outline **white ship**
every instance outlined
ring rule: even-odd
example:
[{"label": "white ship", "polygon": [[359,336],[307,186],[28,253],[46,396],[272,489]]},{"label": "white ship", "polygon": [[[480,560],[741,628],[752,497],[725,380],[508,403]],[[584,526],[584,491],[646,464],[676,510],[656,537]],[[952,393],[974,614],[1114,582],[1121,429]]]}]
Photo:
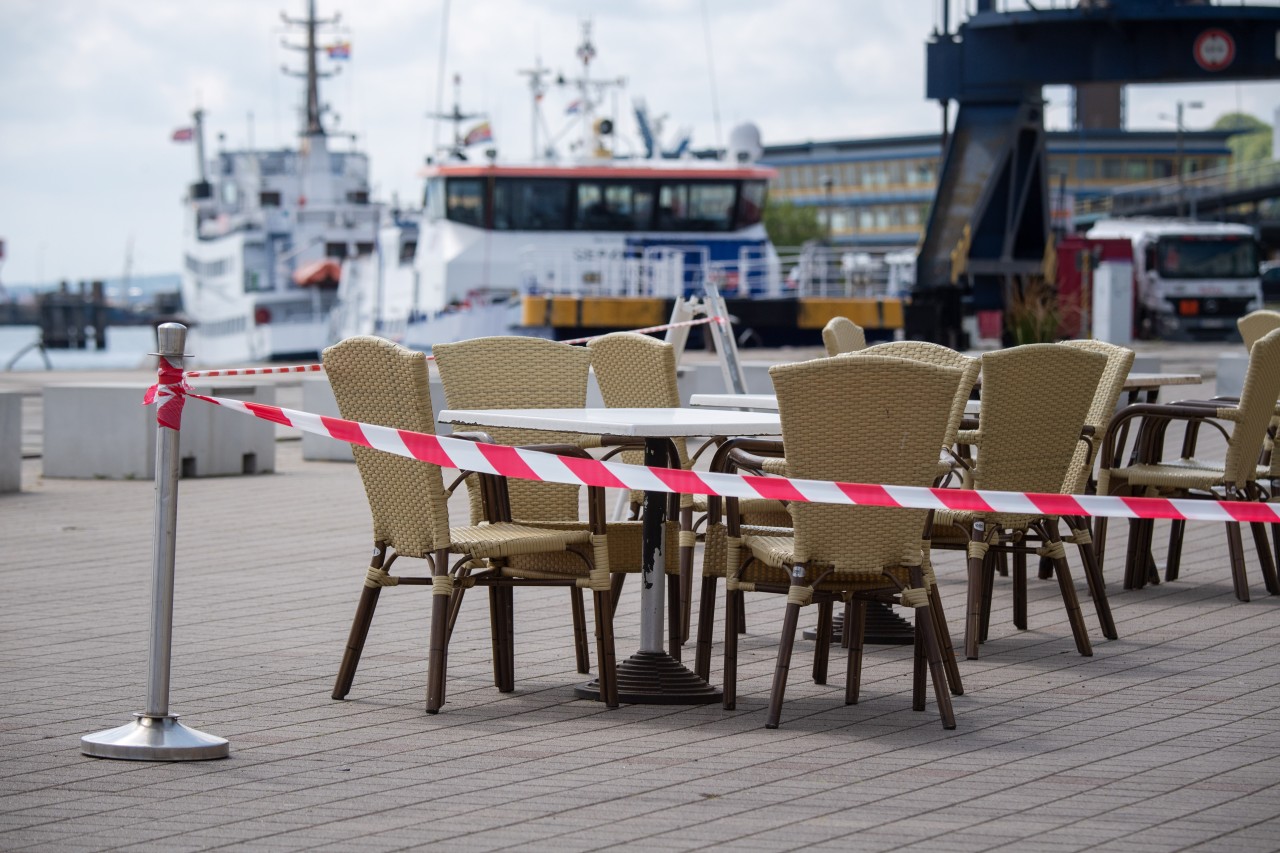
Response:
[{"label": "white ship", "polygon": [[344,43],[323,47],[317,43],[317,29],[337,23],[338,18],[318,19],[314,0],[309,0],[305,19],[283,18],[287,24],[305,29],[305,45],[287,45],[305,55],[306,71],[287,72],[304,79],[306,100],[297,148],[221,150],[205,161],[203,110],[193,113],[199,175],[186,196],[182,289],[183,309],[193,326],[188,348],[199,363],[230,366],[253,361],[315,358],[328,341],[330,311],[335,303],[342,261],[373,255],[379,213],[370,201],[368,157],[357,150],[334,150],[335,137],[325,131],[317,81],[331,74],[319,69],[320,54],[339,55]]},{"label": "white ship", "polygon": [[[666,151],[659,150],[641,104],[636,109],[647,156],[624,158],[615,155],[613,121],[593,115],[603,86],[617,84],[590,78],[589,63],[595,54],[587,25],[578,53],[583,65],[575,111],[581,132],[575,156],[561,160],[553,154],[536,163],[508,164],[498,160],[496,150],[468,151],[459,121],[470,118],[455,103],[453,112],[440,116],[455,121],[453,147],[426,168],[422,208],[412,210],[385,209],[375,254],[344,261],[339,307],[332,314],[331,341],[355,334],[376,334],[428,352],[433,344],[486,335],[525,334],[566,337],[592,330],[649,326],[667,319],[673,299],[702,292],[704,283],[714,282],[730,297],[782,296],[778,257],[761,223],[766,187],[774,172],[753,162],[760,152],[759,134],[751,125],[734,130],[726,160],[692,159],[687,153],[687,135]],[[533,79],[534,110],[542,101],[539,77]]]}]

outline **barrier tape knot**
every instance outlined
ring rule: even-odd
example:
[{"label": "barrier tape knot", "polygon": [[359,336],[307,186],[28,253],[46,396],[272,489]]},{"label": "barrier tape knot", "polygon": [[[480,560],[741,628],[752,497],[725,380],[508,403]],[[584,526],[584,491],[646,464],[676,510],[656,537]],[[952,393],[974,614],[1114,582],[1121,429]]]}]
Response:
[{"label": "barrier tape knot", "polygon": [[176,431],[180,430],[182,412],[187,394],[192,390],[185,380],[183,369],[175,366],[164,356],[159,356],[158,381],[147,389],[143,402],[144,406],[159,401],[157,412],[157,421],[159,425]]}]

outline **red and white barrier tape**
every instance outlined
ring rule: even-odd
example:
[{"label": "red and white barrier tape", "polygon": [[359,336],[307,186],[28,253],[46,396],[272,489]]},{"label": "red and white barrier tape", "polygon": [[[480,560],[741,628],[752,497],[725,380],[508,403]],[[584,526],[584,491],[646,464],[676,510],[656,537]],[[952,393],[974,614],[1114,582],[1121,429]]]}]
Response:
[{"label": "red and white barrier tape", "polygon": [[[183,375],[187,378],[205,378],[319,372],[324,372],[324,365],[318,364],[272,367],[261,367],[186,371]],[[659,325],[629,331],[640,334],[662,331],[674,328],[689,327],[715,322],[726,323],[725,318],[716,316]],[[586,343],[606,335],[596,335],[561,341],[562,343],[573,344]],[[433,360],[434,356],[427,354],[428,360]]]},{"label": "red and white barrier tape", "polygon": [[834,504],[1015,513],[1019,514],[1238,522],[1280,522],[1280,504],[1245,502],[1071,495],[860,484],[730,474],[649,467],[571,457],[376,426],[279,407],[196,394],[188,396],[278,424],[450,468],[496,474],[512,478],[611,488]]}]

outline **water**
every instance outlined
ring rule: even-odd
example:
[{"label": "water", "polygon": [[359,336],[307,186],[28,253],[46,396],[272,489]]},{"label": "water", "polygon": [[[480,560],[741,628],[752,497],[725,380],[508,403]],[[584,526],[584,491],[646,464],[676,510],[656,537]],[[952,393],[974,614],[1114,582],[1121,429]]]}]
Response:
[{"label": "water", "polygon": [[[54,370],[115,370],[154,367],[155,360],[146,354],[155,352],[156,346],[154,330],[149,326],[116,326],[106,328],[106,349],[66,350],[47,349],[47,353]],[[39,327],[33,326],[0,326],[0,370],[4,369],[19,352],[39,339]],[[45,371],[45,363],[38,350],[33,348],[21,356],[11,369],[15,371]]]}]

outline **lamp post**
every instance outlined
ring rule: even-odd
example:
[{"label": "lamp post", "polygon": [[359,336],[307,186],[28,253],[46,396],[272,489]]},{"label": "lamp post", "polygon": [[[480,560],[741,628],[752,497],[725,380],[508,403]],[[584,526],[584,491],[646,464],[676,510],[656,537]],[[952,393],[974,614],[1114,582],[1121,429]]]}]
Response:
[{"label": "lamp post", "polygon": [[822,260],[822,283],[824,295],[826,293],[833,255],[833,217],[832,196],[834,179],[830,173],[823,173],[820,177],[820,182],[824,193],[825,217],[825,239],[826,245]]},{"label": "lamp post", "polygon": [[[1175,140],[1176,150],[1175,165],[1177,172],[1177,216],[1182,217],[1185,213],[1186,191],[1184,161],[1184,109],[1201,109],[1205,105],[1200,101],[1192,101],[1186,102],[1179,100],[1176,104],[1176,114],[1172,119],[1175,123]],[[1170,115],[1161,113],[1159,117],[1165,120],[1170,120]]]}]

